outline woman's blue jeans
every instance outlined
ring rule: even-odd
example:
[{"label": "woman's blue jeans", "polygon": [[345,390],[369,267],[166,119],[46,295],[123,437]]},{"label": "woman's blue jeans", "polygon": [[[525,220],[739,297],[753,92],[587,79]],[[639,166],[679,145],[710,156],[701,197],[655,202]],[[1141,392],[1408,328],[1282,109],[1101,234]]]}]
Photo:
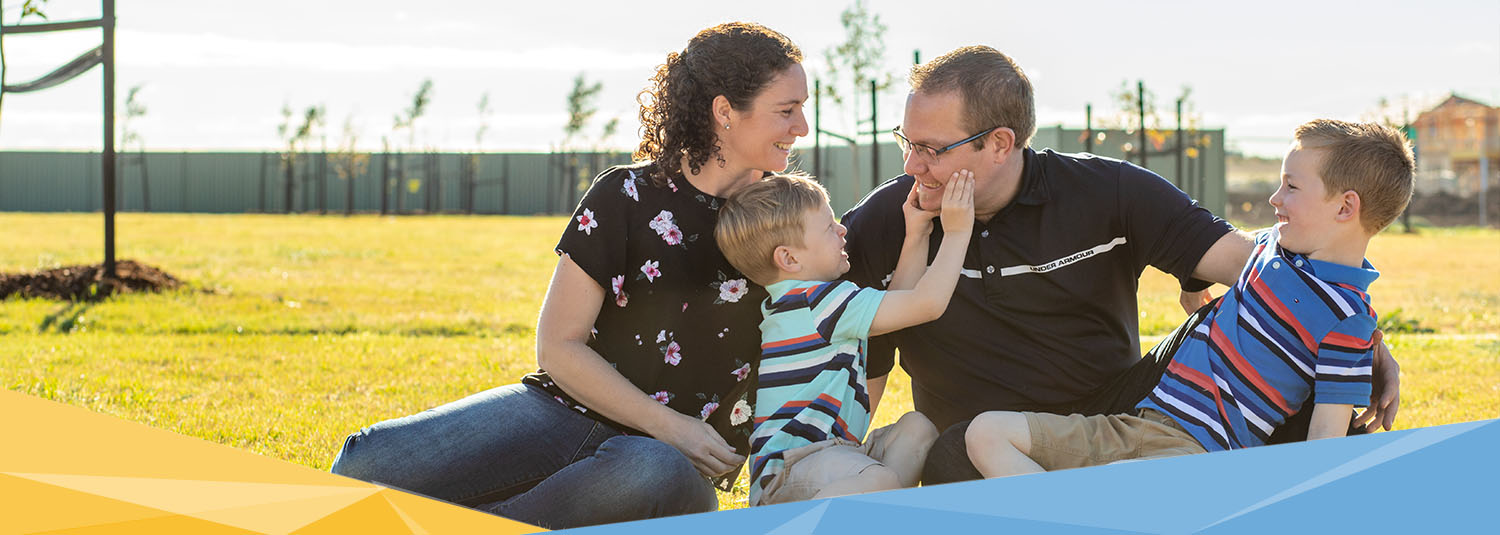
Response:
[{"label": "woman's blue jeans", "polygon": [[348,436],[331,469],[333,473],[426,495],[535,525],[555,529],[710,511],[717,509],[717,494],[683,454],[667,443],[641,436],[628,436],[566,407],[538,387],[519,384],[496,388],[410,416],[381,422]]}]

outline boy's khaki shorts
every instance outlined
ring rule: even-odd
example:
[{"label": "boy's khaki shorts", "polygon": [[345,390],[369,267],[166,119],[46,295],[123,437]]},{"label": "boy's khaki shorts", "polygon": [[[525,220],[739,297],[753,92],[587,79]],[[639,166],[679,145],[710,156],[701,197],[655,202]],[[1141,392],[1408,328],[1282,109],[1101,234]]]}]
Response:
[{"label": "boy's khaki shorts", "polygon": [[1152,409],[1142,409],[1139,416],[1121,414],[1085,416],[1077,414],[1063,416],[1054,414],[1025,412],[1031,437],[1030,458],[1047,471],[1107,464],[1122,460],[1166,457],[1200,453],[1207,451],[1172,418]]},{"label": "boy's khaki shorts", "polygon": [[810,499],[821,490],[837,480],[856,475],[871,466],[882,464],[886,455],[887,446],[900,436],[901,431],[894,423],[871,431],[863,445],[841,438],[825,440],[785,451],[783,471],[769,482],[763,490],[759,505],[796,502]]}]

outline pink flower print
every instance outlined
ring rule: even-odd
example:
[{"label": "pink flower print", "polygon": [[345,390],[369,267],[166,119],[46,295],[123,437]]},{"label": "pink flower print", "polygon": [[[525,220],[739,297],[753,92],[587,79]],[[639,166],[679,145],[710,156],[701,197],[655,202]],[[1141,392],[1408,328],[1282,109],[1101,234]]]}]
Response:
[{"label": "pink flower print", "polygon": [[654,282],[654,278],[659,277],[661,273],[658,268],[660,262],[648,260],[640,268],[641,272],[645,275],[649,282]]},{"label": "pink flower print", "polygon": [[683,237],[680,229],[674,226],[660,235],[668,245],[677,245],[681,243]]},{"label": "pink flower print", "polygon": [[726,302],[734,303],[739,301],[747,292],[747,283],[745,279],[733,279],[721,283],[719,287],[719,299]]},{"label": "pink flower print", "polygon": [[743,365],[739,368],[730,373],[737,377],[737,381],[741,381],[745,380],[748,376],[750,372],[750,366],[748,363]]},{"label": "pink flower print", "polygon": [[664,405],[668,404],[670,400],[670,394],[666,391],[659,391],[651,395],[652,398],[658,402]]},{"label": "pink flower print", "polygon": [[682,304],[681,311],[684,312],[688,308],[688,304],[687,302],[683,302]]},{"label": "pink flower print", "polygon": [[667,229],[676,227],[673,221],[673,214],[669,211],[663,210],[647,224],[649,227],[659,234],[664,234]]},{"label": "pink flower print", "polygon": [[638,191],[636,185],[635,180],[632,178],[625,181],[624,180],[623,191],[625,195],[636,201],[639,201]]},{"label": "pink flower print", "polygon": [[661,330],[658,334],[656,338],[656,343],[663,343],[668,338],[668,334],[666,330]]},{"label": "pink flower print", "polygon": [[716,402],[711,402],[704,405],[700,413],[700,419],[706,419],[710,415],[718,408],[719,404]]},{"label": "pink flower print", "polygon": [[615,294],[615,301],[618,307],[625,307],[628,301],[628,297],[623,290],[624,275],[620,275],[612,277],[611,281],[613,293]]},{"label": "pink flower print", "polygon": [[678,191],[678,188],[672,180],[673,179],[669,178],[667,180],[667,184],[671,190],[671,191],[676,192]]},{"label": "pink flower print", "polygon": [[668,364],[675,366],[679,364],[681,360],[680,345],[674,341],[668,344],[664,350],[664,361]]},{"label": "pink flower print", "polygon": [[588,235],[591,235],[591,230],[599,225],[594,217],[592,210],[585,208],[582,215],[578,216],[577,219],[579,223],[578,230],[583,231]]}]

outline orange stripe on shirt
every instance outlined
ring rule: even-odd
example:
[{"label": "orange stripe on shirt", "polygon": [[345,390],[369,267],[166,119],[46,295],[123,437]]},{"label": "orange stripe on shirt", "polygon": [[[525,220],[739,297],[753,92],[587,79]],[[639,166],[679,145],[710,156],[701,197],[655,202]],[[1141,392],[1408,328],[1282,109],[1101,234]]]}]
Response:
[{"label": "orange stripe on shirt", "polygon": [[1324,338],[1324,342],[1338,346],[1359,349],[1367,349],[1373,346],[1373,340],[1369,340],[1360,338],[1337,332],[1331,332]]},{"label": "orange stripe on shirt", "polygon": [[1313,339],[1307,330],[1275,295],[1264,283],[1263,279],[1257,277],[1249,281],[1256,295],[1263,299],[1277,318],[1287,323],[1309,351],[1316,353],[1317,349],[1317,341]]},{"label": "orange stripe on shirt", "polygon": [[1243,358],[1216,323],[1211,326],[1210,337],[1217,348],[1223,351],[1229,364],[1252,384],[1255,389],[1265,394],[1267,398],[1286,414],[1293,412],[1282,397],[1280,392],[1266,383],[1254,367]]},{"label": "orange stripe on shirt", "polygon": [[761,346],[763,350],[766,349],[776,348],[794,345],[820,339],[821,335],[815,333],[796,338],[778,341],[763,343]]}]

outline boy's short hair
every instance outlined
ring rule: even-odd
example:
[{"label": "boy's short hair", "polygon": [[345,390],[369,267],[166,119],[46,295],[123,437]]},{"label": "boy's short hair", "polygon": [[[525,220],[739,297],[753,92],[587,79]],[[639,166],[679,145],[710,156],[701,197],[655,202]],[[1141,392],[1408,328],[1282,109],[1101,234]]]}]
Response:
[{"label": "boy's short hair", "polygon": [[[966,130],[972,133],[988,128],[1007,127],[1015,132],[1015,148],[1025,148],[1035,131],[1035,112],[1033,88],[1024,72],[1011,58],[989,46],[975,45],[960,48],[912,68],[909,79],[912,92],[935,93],[957,92],[963,103],[963,119]],[[974,142],[975,148],[982,148],[985,141],[982,137]]]},{"label": "boy's short hair", "polygon": [[807,211],[820,208],[828,203],[828,194],[822,185],[802,174],[775,174],[746,186],[731,195],[720,209],[714,234],[717,244],[730,264],[747,276],[750,280],[763,286],[775,281],[779,272],[773,261],[773,252],[777,247],[785,245],[803,246],[803,216]]},{"label": "boy's short hair", "polygon": [[1410,145],[1402,133],[1392,128],[1375,123],[1356,123],[1327,119],[1318,119],[1300,125],[1295,132],[1295,142],[1300,148],[1324,150],[1324,158],[1319,173],[1329,196],[1352,190],[1359,195],[1361,202],[1361,223],[1368,234],[1373,235],[1393,222],[1406,207],[1412,195],[1415,163]]}]

